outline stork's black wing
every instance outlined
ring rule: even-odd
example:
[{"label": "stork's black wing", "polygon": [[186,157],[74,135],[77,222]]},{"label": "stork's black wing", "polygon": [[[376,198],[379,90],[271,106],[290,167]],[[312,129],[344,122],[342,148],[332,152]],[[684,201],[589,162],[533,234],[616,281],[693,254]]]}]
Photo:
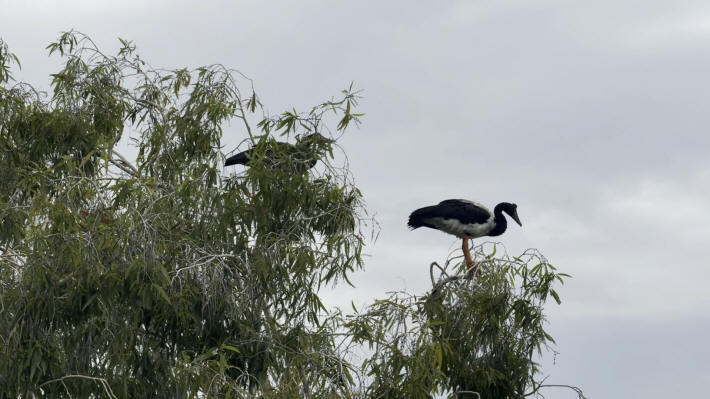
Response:
[{"label": "stork's black wing", "polygon": [[434,207],[437,213],[437,216],[449,219],[455,219],[464,224],[481,224],[486,223],[492,214],[487,208],[482,205],[467,200],[453,199],[452,199],[442,201]]},{"label": "stork's black wing", "polygon": [[225,162],[225,166],[228,166],[237,164],[248,165],[248,164],[253,148],[234,155],[227,158]]},{"label": "stork's black wing", "polygon": [[[225,160],[225,166],[227,166],[239,164],[248,166],[251,159],[254,154],[255,148],[256,147],[252,147],[244,151],[229,157]],[[279,142],[275,142],[273,145],[279,148],[279,151],[292,151],[293,145],[287,143]],[[264,155],[267,160],[274,157],[274,152],[272,148],[267,148]]]},{"label": "stork's black wing", "polygon": [[465,200],[449,199],[451,200],[445,200],[434,206],[430,206],[418,209],[411,213],[408,222],[409,227],[413,229],[424,226],[434,228],[438,228],[431,223],[431,219],[437,218],[446,219],[454,219],[464,224],[474,223],[475,224],[482,224],[487,222],[491,216],[490,211],[481,205]]},{"label": "stork's black wing", "polygon": [[[304,172],[308,169],[312,168],[318,162],[318,157],[315,151],[305,146],[300,146],[282,142],[267,143],[268,147],[264,151],[263,157],[266,165],[273,167],[279,165],[287,165],[292,163],[296,165],[296,170],[300,170]],[[252,148],[234,155],[226,159],[225,166],[240,164],[249,166],[250,159],[256,155],[254,146]]]}]

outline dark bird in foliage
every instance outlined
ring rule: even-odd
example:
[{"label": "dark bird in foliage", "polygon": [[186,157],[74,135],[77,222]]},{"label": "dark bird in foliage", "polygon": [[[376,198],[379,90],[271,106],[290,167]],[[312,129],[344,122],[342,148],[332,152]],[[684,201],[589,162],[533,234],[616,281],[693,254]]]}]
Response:
[{"label": "dark bird in foliage", "polygon": [[408,224],[411,229],[422,227],[433,228],[463,239],[462,248],[469,272],[472,277],[475,273],[476,269],[473,264],[468,247],[468,239],[486,236],[499,236],[507,230],[507,221],[503,213],[507,214],[517,223],[522,226],[517,213],[517,204],[503,202],[496,205],[493,212],[477,202],[459,199],[449,199],[441,202],[437,205],[424,207],[416,210],[410,214]]},{"label": "dark bird in foliage", "polygon": [[[289,158],[296,163],[302,165],[304,170],[310,169],[315,165],[322,154],[335,141],[317,133],[313,133],[302,137],[294,144],[282,142],[273,142],[273,147],[266,148],[264,152],[265,161],[272,166],[276,166],[280,164],[285,164]],[[252,147],[247,150],[231,156],[226,159],[225,166],[240,164],[242,165],[249,166],[256,152],[256,147]]]}]

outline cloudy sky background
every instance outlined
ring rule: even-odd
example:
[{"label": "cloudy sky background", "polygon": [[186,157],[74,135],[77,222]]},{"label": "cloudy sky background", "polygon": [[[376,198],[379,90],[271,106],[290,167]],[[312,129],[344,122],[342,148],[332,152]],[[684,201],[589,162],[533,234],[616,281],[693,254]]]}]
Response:
[{"label": "cloudy sky background", "polygon": [[[117,36],[135,41],[142,56],[157,67],[177,67],[221,63],[250,75],[266,107],[274,113],[293,106],[302,109],[330,97],[353,81],[364,91],[360,109],[367,114],[360,129],[349,130],[339,142],[348,154],[355,178],[382,227],[379,240],[369,246],[366,268],[355,276],[356,289],[341,288],[327,296],[332,304],[363,303],[397,288],[421,293],[429,288],[428,264],[460,246],[458,240],[432,230],[407,231],[406,218],[411,210],[449,198],[469,198],[492,206],[501,201],[517,202],[523,228],[513,225],[501,239],[512,255],[535,246],[560,269],[575,276],[560,290],[564,305],[548,307],[551,333],[557,339],[559,355],[544,360],[548,383],[579,385],[590,399],[700,397],[705,392],[710,371],[708,265],[707,251],[710,240],[710,106],[710,4],[705,1],[603,0],[572,2],[563,0],[414,2],[408,1],[242,1],[238,2],[100,1],[0,1],[0,33],[24,65],[16,77],[46,89],[60,58],[48,58],[44,47],[62,31],[73,28],[90,35],[104,50],[117,50]],[[224,133],[225,153],[242,140],[246,134],[236,122]],[[550,390],[546,396],[552,399],[576,398],[572,392]]]}]

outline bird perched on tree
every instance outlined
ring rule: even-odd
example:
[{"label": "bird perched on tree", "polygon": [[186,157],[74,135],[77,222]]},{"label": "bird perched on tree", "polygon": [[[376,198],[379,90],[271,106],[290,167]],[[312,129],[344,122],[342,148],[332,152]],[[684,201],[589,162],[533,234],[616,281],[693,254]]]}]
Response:
[{"label": "bird perched on tree", "polygon": [[[271,146],[265,149],[263,155],[268,166],[275,167],[286,165],[293,161],[299,168],[305,171],[313,167],[324,152],[330,149],[330,145],[335,141],[325,137],[317,133],[307,135],[303,136],[294,144],[282,142],[273,142],[266,144]],[[240,164],[249,166],[257,150],[257,145],[244,151],[231,156],[226,159],[225,166]]]},{"label": "bird perched on tree", "polygon": [[517,213],[517,204],[503,202],[496,205],[493,212],[477,202],[459,199],[449,199],[441,202],[437,205],[424,207],[416,210],[410,214],[408,224],[411,229],[415,229],[419,227],[427,227],[439,230],[463,239],[462,249],[470,275],[474,275],[476,270],[468,248],[468,239],[486,236],[497,236],[503,234],[507,228],[507,221],[503,213],[507,214],[517,223],[522,226]]}]

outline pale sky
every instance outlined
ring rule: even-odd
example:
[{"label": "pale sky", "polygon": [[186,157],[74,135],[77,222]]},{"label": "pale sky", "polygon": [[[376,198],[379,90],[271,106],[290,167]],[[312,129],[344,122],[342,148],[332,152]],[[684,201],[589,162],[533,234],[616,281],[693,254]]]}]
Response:
[{"label": "pale sky", "polygon": [[[558,355],[544,360],[548,383],[579,385],[590,399],[703,397],[710,374],[708,263],[706,251],[710,238],[710,134],[710,4],[706,1],[611,0],[577,1],[553,0],[413,2],[409,1],[301,1],[122,1],[0,1],[0,34],[24,65],[16,77],[46,89],[59,57],[48,58],[44,47],[64,30],[76,29],[89,35],[106,51],[118,49],[117,37],[134,40],[142,57],[157,67],[175,68],[220,63],[249,75],[271,113],[292,107],[303,109],[335,95],[352,81],[362,90],[363,124],[340,139],[357,182],[381,225],[380,238],[369,246],[365,269],[354,276],[355,289],[341,287],[326,296],[333,305],[361,304],[399,288],[421,294],[430,288],[428,264],[444,258],[461,244],[457,239],[426,228],[408,232],[405,221],[411,210],[450,198],[467,198],[493,206],[500,201],[517,202],[523,228],[513,225],[499,238],[513,255],[534,246],[562,271],[574,275],[560,291],[564,304],[547,308]],[[236,121],[224,134],[224,151],[231,151],[246,135]],[[571,391],[546,391],[548,399],[576,398]]]}]

